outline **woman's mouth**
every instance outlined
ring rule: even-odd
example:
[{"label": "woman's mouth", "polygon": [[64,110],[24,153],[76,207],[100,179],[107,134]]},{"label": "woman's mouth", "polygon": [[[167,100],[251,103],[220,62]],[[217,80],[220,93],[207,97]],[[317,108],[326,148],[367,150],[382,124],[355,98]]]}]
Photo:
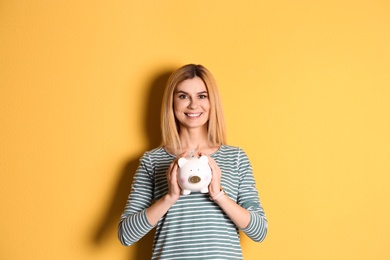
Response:
[{"label": "woman's mouth", "polygon": [[191,118],[195,118],[200,116],[202,113],[185,113],[185,115]]}]

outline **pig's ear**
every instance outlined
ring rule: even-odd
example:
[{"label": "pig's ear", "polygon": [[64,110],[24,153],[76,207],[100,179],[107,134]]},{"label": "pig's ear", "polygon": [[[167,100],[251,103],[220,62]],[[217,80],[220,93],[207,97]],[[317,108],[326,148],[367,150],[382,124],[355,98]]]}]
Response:
[{"label": "pig's ear", "polygon": [[204,163],[208,163],[208,157],[204,155],[202,155],[199,159],[200,161]]},{"label": "pig's ear", "polygon": [[180,167],[182,167],[188,160],[185,158],[180,158],[178,161],[179,168]]}]

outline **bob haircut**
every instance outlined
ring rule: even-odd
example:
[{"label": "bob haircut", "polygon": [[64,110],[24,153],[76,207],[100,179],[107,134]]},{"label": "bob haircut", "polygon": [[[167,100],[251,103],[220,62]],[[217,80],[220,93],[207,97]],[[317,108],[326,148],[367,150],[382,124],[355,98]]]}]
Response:
[{"label": "bob haircut", "polygon": [[203,80],[207,90],[210,104],[210,108],[209,119],[207,124],[208,134],[208,140],[211,145],[215,146],[219,146],[226,143],[226,130],[221,101],[217,86],[213,76],[203,65],[188,64],[181,67],[171,74],[166,86],[162,102],[161,116],[162,145],[164,145],[174,149],[175,153],[181,152],[182,148],[179,136],[180,127],[175,117],[173,107],[173,97],[177,86],[182,82],[188,79],[192,79],[198,77]]}]

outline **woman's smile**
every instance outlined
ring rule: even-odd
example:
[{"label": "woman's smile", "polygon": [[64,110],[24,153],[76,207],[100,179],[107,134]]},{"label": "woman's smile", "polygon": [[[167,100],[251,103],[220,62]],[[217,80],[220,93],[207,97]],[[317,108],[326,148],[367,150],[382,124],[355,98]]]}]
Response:
[{"label": "woman's smile", "polygon": [[198,117],[203,113],[185,113],[188,117],[193,118],[197,118]]},{"label": "woman's smile", "polygon": [[207,123],[209,119],[210,104],[208,96],[208,92],[205,84],[202,79],[198,77],[193,77],[195,78],[185,80],[178,85],[176,90],[174,94],[174,100],[173,105],[174,109],[175,117],[180,125],[180,129],[187,128],[192,128],[207,127]]}]

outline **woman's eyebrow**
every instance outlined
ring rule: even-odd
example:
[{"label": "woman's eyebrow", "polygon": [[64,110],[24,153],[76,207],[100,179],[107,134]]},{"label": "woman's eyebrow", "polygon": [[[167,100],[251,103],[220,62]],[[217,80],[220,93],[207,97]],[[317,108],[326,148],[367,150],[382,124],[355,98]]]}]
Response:
[{"label": "woman's eyebrow", "polygon": [[[188,93],[184,91],[180,90],[178,90],[177,89],[176,94],[180,94],[178,93],[183,94],[189,95],[188,94]],[[196,93],[198,94],[208,94],[208,92],[206,91],[202,91],[200,92]]]}]

